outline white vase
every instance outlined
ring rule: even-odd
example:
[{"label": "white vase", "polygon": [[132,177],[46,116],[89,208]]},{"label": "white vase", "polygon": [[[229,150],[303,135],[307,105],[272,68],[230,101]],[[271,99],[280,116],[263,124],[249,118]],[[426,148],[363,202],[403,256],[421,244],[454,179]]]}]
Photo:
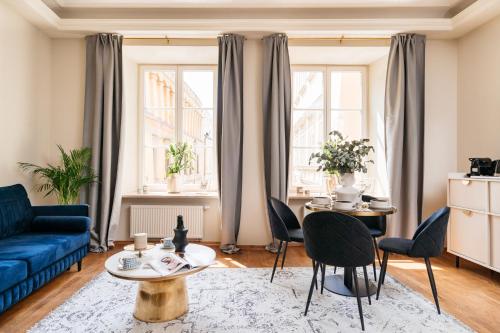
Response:
[{"label": "white vase", "polygon": [[167,178],[167,183],[168,193],[179,193],[178,185],[179,175],[177,174],[169,174]]},{"label": "white vase", "polygon": [[336,201],[346,201],[353,202],[357,203],[361,201],[361,192],[354,187],[355,182],[355,178],[353,173],[345,173],[340,175],[340,183],[342,187],[336,190]]}]

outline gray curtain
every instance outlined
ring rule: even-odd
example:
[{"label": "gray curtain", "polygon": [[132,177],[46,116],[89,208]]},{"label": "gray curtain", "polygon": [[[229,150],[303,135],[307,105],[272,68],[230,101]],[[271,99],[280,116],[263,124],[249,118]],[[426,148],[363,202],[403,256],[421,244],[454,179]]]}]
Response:
[{"label": "gray curtain", "polygon": [[425,36],[414,34],[399,34],[392,37],[387,70],[385,105],[385,131],[387,166],[391,200],[398,210],[389,223],[389,234],[393,236],[412,237],[413,233],[421,220],[422,210],[424,139],[424,92],[425,70]]},{"label": "gray curtain", "polygon": [[244,37],[233,34],[225,34],[218,38],[219,53],[218,62],[217,137],[218,175],[220,205],[222,226],[221,231],[221,250],[230,253],[238,251],[236,244],[240,223],[242,187],[243,119],[243,51]]},{"label": "gray curtain", "polygon": [[123,141],[121,137],[123,132],[122,111],[122,36],[114,34],[99,34],[86,37],[86,77],[84,115],[84,134],[83,138],[84,146],[92,148],[92,166],[99,177],[99,181],[83,191],[82,199],[90,205],[90,214],[92,219],[91,234],[91,251],[98,252],[106,251],[112,243],[113,235],[118,222],[121,199],[120,194],[120,163]]},{"label": "gray curtain", "polygon": [[288,39],[286,35],[282,34],[274,34],[264,38],[263,41],[264,50],[263,55],[263,110],[264,132],[264,158],[266,193],[268,197],[271,196],[279,199],[287,203],[288,191],[289,165],[290,145],[291,111],[291,73],[288,49]]}]

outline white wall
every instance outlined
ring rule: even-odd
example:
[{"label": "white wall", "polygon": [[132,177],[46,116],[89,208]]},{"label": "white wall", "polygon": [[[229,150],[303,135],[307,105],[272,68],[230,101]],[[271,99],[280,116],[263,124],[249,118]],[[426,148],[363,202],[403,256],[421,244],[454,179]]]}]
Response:
[{"label": "white wall", "polygon": [[457,64],[457,42],[453,40],[428,40],[426,47],[425,108],[424,178],[423,201],[423,214],[424,218],[438,208],[446,205],[446,185],[448,173],[457,170]]},{"label": "white wall", "polygon": [[458,134],[458,170],[466,172],[470,171],[468,157],[489,157],[500,160],[500,45],[498,41],[500,34],[500,16],[461,38],[458,43]]},{"label": "white wall", "polygon": [[[35,28],[0,1],[0,119],[0,133],[1,137],[0,152],[1,159],[0,168],[0,186],[22,183],[30,191],[33,185],[31,177],[21,172],[16,164],[20,161],[38,163],[44,163],[49,156],[48,149],[51,133],[50,103],[51,99],[51,41],[46,35]],[[30,197],[34,203],[43,203],[51,201],[31,192]]]}]

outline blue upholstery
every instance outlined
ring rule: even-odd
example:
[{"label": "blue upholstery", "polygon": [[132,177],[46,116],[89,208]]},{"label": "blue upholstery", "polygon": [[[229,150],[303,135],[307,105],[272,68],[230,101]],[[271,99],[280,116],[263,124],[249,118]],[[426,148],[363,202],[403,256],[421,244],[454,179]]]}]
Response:
[{"label": "blue upholstery", "polygon": [[90,222],[88,205],[49,206],[31,206],[26,191],[22,185],[15,185],[0,188],[0,314],[36,290],[83,258],[87,254],[90,238]]},{"label": "blue upholstery", "polygon": [[0,188],[0,239],[26,231],[28,228],[33,216],[32,208],[25,190],[23,186],[19,184]]},{"label": "blue upholstery", "polygon": [[90,224],[91,220],[86,216],[35,216],[31,224],[31,231],[42,232],[79,232],[77,233],[85,232],[90,230]]},{"label": "blue upholstery", "polygon": [[379,248],[385,251],[406,255],[408,255],[411,248],[412,248],[414,241],[409,239],[399,238],[384,238],[386,239],[382,239],[379,243]]},{"label": "blue upholstery", "polygon": [[4,261],[0,261],[0,292],[5,290],[26,279],[27,277],[27,265],[25,261],[15,260],[6,260]]}]

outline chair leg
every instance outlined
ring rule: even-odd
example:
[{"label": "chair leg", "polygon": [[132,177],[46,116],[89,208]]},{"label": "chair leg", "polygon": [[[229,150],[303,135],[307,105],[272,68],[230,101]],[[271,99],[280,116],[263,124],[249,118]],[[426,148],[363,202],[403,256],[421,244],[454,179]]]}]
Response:
[{"label": "chair leg", "polygon": [[377,281],[376,270],[375,259],[372,264],[373,270],[374,280]]},{"label": "chair leg", "polygon": [[80,272],[82,268],[82,260],[78,261],[77,264],[78,272]]},{"label": "chair leg", "polygon": [[334,266],[334,274],[336,274],[337,266]]},{"label": "chair leg", "polygon": [[280,251],[281,251],[283,241],[280,241],[277,252],[274,264],[271,278],[270,282],[272,283],[276,269],[277,263],[280,255]]},{"label": "chair leg", "polygon": [[382,265],[379,277],[377,292],[376,297],[376,301],[377,299],[378,301],[381,288],[382,283],[383,285],[383,280],[384,280],[387,267],[389,252],[384,251]]},{"label": "chair leg", "polygon": [[455,267],[458,268],[460,267],[460,257],[456,256],[455,259]]},{"label": "chair leg", "polygon": [[439,303],[437,290],[435,280],[433,274],[430,258],[424,258],[426,263],[427,271],[434,299],[438,314],[440,314],[440,308]]},{"label": "chair leg", "polygon": [[[314,271],[315,268],[317,263],[313,260],[312,259],[312,265]],[[318,288],[317,279],[315,279],[315,287],[317,291]],[[317,270],[315,273],[316,276],[317,272]]]},{"label": "chair leg", "polygon": [[373,240],[375,252],[380,266],[382,265],[382,264],[379,253],[378,245],[375,237],[373,237]]},{"label": "chair leg", "polygon": [[357,276],[356,269],[357,268],[353,267],[354,283],[357,301],[359,314],[362,328],[363,332],[364,330],[364,321],[362,308],[361,299],[359,295],[359,289]]},{"label": "chair leg", "polygon": [[288,242],[285,242],[285,247],[284,251],[281,265],[281,269],[283,269],[286,256],[288,244]]},{"label": "chair leg", "polygon": [[313,275],[310,287],[305,311],[304,315],[306,316],[307,314],[311,299],[314,286],[314,285],[317,281],[316,277],[317,275],[318,268],[320,264],[318,263],[316,263],[314,264]]},{"label": "chair leg", "polygon": [[320,273],[322,273],[321,284],[321,294],[323,294],[325,278],[326,264],[322,264],[321,267],[322,272]]},{"label": "chair leg", "polygon": [[368,301],[369,299],[369,303],[371,306],[371,298],[369,288],[369,284],[367,270],[366,266],[363,266],[363,271],[364,275],[365,285],[367,293]]}]

